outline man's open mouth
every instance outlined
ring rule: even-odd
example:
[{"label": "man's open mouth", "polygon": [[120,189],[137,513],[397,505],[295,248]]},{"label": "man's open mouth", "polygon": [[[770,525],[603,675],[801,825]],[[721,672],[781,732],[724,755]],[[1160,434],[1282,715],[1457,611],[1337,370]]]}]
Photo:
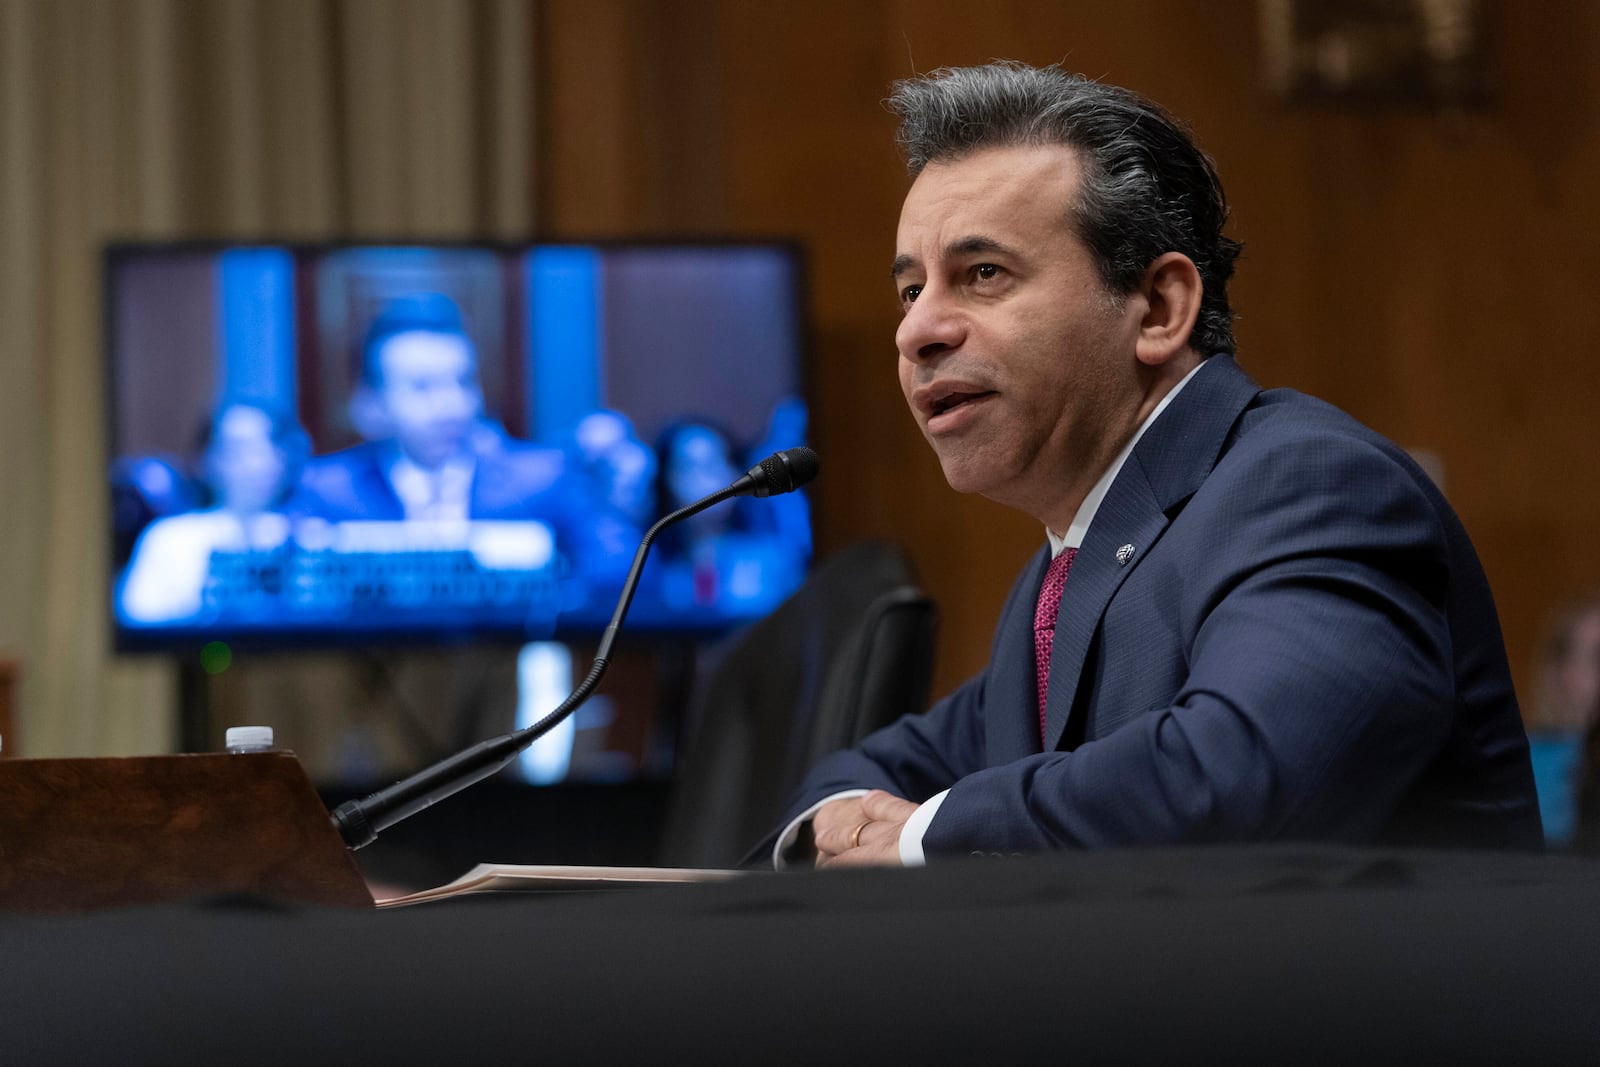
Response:
[{"label": "man's open mouth", "polygon": [[993,395],[991,391],[981,391],[977,392],[959,392],[949,394],[934,401],[931,408],[931,416],[936,417],[972,401]]}]

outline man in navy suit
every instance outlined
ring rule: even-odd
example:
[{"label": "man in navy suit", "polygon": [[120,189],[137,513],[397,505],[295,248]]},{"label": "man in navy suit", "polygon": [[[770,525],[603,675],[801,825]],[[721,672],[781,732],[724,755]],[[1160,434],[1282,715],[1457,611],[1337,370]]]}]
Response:
[{"label": "man in navy suit", "polygon": [[362,377],[351,403],[352,419],[368,441],[307,463],[289,510],[328,520],[542,520],[555,528],[559,546],[569,552],[582,551],[584,509],[578,480],[566,476],[563,451],[516,441],[484,422],[476,354],[454,305],[442,296],[426,294],[395,300],[370,326],[362,346]]},{"label": "man in navy suit", "polygon": [[1226,288],[1240,246],[1222,235],[1227,205],[1212,165],[1173,120],[1136,94],[1048,69],[996,63],[898,83],[891,99],[914,180],[901,211],[893,273],[904,315],[896,336],[902,391],[952,486],[1021,510],[1043,524],[1048,544],[1023,570],[1002,613],[987,669],[923,715],[907,717],[811,770],[776,848],[781,863],[810,853],[820,865],[923,863],[941,856],[1139,844],[1286,839],[1538,847],[1540,830],[1528,752],[1489,586],[1461,524],[1427,476],[1397,447],[1325,404],[1290,391],[1261,391],[1236,364]]}]

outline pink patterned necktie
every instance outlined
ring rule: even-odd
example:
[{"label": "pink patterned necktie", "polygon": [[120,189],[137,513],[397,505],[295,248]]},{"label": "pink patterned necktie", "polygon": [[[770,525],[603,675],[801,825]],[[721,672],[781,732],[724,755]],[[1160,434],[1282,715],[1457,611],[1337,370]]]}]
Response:
[{"label": "pink patterned necktie", "polygon": [[1041,745],[1045,743],[1045,725],[1046,703],[1055,625],[1065,582],[1078,549],[1066,548],[1052,560],[1042,583],[1037,602],[1034,625],[1039,726]]}]

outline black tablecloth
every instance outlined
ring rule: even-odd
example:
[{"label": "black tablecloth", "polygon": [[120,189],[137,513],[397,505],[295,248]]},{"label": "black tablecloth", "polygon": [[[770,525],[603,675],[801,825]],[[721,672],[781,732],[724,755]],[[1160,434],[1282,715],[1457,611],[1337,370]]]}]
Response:
[{"label": "black tablecloth", "polygon": [[0,1057],[7,1063],[421,1063],[491,1055],[509,1062],[1012,1062],[1046,1053],[1063,1062],[1595,1062],[1600,1059],[1600,864],[1582,858],[1277,847],[1123,851],[1033,859],[979,860],[925,870],[754,876],[738,883],[544,895],[486,896],[373,913],[312,909],[241,897],[79,916],[0,916]]}]

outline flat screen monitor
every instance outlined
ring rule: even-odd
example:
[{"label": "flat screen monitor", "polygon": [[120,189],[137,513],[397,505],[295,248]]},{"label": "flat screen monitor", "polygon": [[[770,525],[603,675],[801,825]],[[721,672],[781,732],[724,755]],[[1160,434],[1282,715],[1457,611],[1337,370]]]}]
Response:
[{"label": "flat screen monitor", "polygon": [[[508,245],[263,244],[114,245],[105,254],[111,513],[109,610],[120,650],[178,650],[220,640],[260,647],[382,642],[569,639],[604,628],[642,533],[660,515],[723,486],[771,451],[806,443],[801,256],[789,243],[575,243]],[[799,585],[811,556],[810,508],[804,494],[727,502],[662,534],[629,612],[629,631],[710,633],[766,613]]]}]

